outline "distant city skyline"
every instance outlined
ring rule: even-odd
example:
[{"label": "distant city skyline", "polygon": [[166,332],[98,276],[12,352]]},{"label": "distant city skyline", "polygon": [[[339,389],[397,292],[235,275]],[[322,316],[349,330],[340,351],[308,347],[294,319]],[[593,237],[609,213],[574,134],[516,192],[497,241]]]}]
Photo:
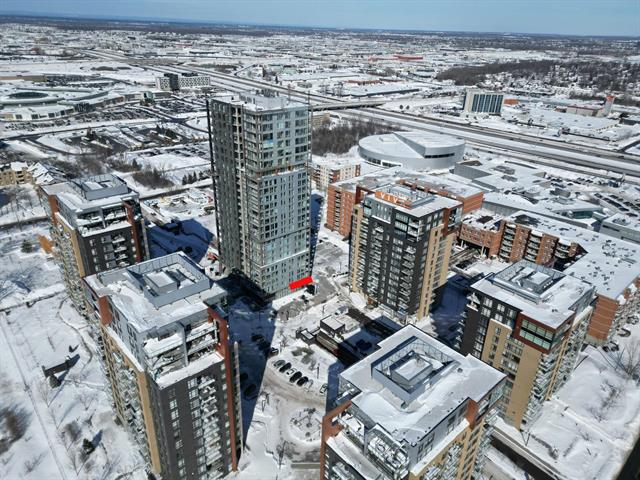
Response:
[{"label": "distant city skyline", "polygon": [[0,8],[0,14],[35,15],[110,19],[125,19],[221,23],[359,29],[488,32],[588,35],[640,36],[640,2],[636,0],[397,0],[214,0],[113,0],[106,2],[99,0],[4,0]]}]

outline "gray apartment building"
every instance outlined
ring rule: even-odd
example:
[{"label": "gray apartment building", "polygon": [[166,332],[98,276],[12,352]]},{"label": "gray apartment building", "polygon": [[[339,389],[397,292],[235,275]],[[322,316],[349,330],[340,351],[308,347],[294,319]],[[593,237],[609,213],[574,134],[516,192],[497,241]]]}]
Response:
[{"label": "gray apartment building", "polygon": [[215,156],[214,184],[217,204],[220,258],[223,265],[231,270],[242,274],[260,289],[263,295],[277,297],[290,293],[289,283],[310,276],[310,133],[308,105],[281,97],[267,97],[251,95],[214,97],[210,103],[212,132]]},{"label": "gray apartment building", "polygon": [[101,326],[104,349],[104,363],[117,416],[130,433],[155,474],[164,479],[190,479],[210,480],[222,478],[237,468],[242,446],[242,428],[237,346],[230,341],[227,320],[227,291],[207,277],[193,261],[180,252],[119,269],[92,275],[85,279],[87,303],[92,307],[92,315]]},{"label": "gray apartment building", "polygon": [[321,452],[321,480],[440,480],[480,478],[504,383],[505,375],[470,355],[461,355],[414,326],[406,326],[379,344],[379,349],[340,374],[336,406],[323,418]]},{"label": "gray apartment building", "polygon": [[405,323],[411,320],[425,317],[433,305],[437,304],[441,290],[446,282],[451,251],[461,220],[463,205],[459,201],[433,194],[405,185],[391,184],[377,189],[363,196],[361,191],[356,193],[356,198],[362,198],[353,210],[350,251],[350,283],[352,291],[362,293],[370,303],[378,305],[390,316]]},{"label": "gray apartment building", "polygon": [[138,193],[132,190],[118,177],[112,174],[103,174],[67,182],[41,186],[40,194],[43,198],[43,204],[51,223],[50,231],[52,239],[54,255],[61,270],[70,297],[75,307],[81,314],[87,315],[83,289],[82,278],[95,273],[133,264],[147,259],[149,255],[145,226],[140,210]]}]

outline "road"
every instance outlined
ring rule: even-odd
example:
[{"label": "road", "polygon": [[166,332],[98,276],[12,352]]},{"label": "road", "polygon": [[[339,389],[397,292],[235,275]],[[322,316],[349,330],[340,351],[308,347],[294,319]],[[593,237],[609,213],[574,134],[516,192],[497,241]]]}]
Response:
[{"label": "road", "polygon": [[[478,145],[529,154],[544,159],[586,168],[585,173],[593,173],[592,169],[635,177],[633,180],[640,181],[640,157],[621,152],[614,152],[594,146],[574,145],[558,140],[510,132],[479,126],[462,124],[456,121],[433,117],[416,116],[411,114],[392,112],[376,108],[362,108],[341,115],[372,119],[376,119],[394,123],[402,127],[452,135],[465,139],[470,145]],[[232,91],[251,91],[257,88],[267,88],[285,93],[292,98],[312,104],[342,103],[344,100],[328,96],[313,94],[256,80],[248,79],[196,67],[185,67],[165,65],[145,65],[138,59],[111,52],[88,50],[83,50],[85,54],[104,59],[115,60],[162,73],[198,73],[210,76],[214,83]]]}]

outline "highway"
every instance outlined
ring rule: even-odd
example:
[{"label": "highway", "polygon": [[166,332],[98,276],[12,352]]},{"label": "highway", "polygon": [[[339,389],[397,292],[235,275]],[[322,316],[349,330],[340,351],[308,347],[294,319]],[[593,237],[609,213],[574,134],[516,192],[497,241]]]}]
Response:
[{"label": "highway", "polygon": [[[616,178],[623,174],[635,183],[640,181],[640,157],[630,154],[603,149],[594,146],[574,145],[557,140],[510,132],[506,132],[479,126],[462,124],[454,121],[438,118],[417,116],[412,114],[392,112],[378,108],[357,108],[340,114],[365,119],[373,119],[388,122],[405,128],[428,131],[450,135],[466,140],[472,146],[476,145],[516,152],[536,157],[543,161],[553,161],[560,167],[567,164],[573,166],[573,170],[610,178],[614,172]],[[338,104],[346,101],[332,97],[309,93],[256,80],[248,79],[196,67],[181,67],[165,65],[147,65],[134,58],[105,51],[83,50],[85,54],[108,60],[118,61],[161,73],[198,73],[210,76],[215,84],[235,92],[252,91],[259,89],[271,89],[287,95],[294,99],[309,103],[313,108],[320,103],[325,109],[329,103]]]}]

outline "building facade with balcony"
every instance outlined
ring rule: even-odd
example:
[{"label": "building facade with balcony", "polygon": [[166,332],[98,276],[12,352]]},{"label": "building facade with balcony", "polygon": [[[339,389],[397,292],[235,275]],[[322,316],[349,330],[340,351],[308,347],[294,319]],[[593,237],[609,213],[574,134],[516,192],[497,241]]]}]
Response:
[{"label": "building facade with balcony", "polygon": [[500,412],[506,422],[520,429],[536,420],[544,402],[566,382],[574,368],[579,353],[582,347],[594,309],[595,289],[589,283],[549,268],[522,259],[496,274],[491,274],[472,285],[460,328],[460,335],[457,346],[462,354],[471,354],[507,375],[504,394],[500,403]]},{"label": "building facade with balcony", "polygon": [[379,349],[340,374],[336,406],[323,418],[321,453],[321,479],[326,480],[441,480],[479,478],[483,465],[504,382],[504,375],[470,355],[463,356],[413,326],[406,327],[379,343]]},{"label": "building facade with balcony", "polygon": [[633,320],[634,313],[640,309],[640,265],[637,260],[640,256],[640,247],[636,244],[530,212],[517,212],[502,220],[501,229],[503,233],[498,254],[501,259],[511,262],[523,259],[554,268],[591,284],[595,287],[597,300],[587,335],[587,340],[593,344],[602,344],[609,341],[619,327]]},{"label": "building facade with balcony", "polygon": [[354,207],[350,251],[350,286],[352,291],[363,294],[369,303],[380,306],[390,317],[404,323],[425,317],[433,305],[437,304],[447,276],[450,256],[462,215],[462,204],[455,200],[435,195],[405,185],[391,184],[364,195],[361,202]]},{"label": "building facade with balcony", "polygon": [[149,252],[144,220],[141,213],[138,193],[132,190],[117,176],[110,174],[104,174],[67,182],[41,186],[40,191],[44,206],[51,223],[50,231],[52,239],[54,256],[61,270],[70,297],[76,309],[83,315],[87,315],[82,279],[88,275],[134,264],[149,258]]},{"label": "building facade with balcony", "polygon": [[222,478],[237,468],[242,446],[242,430],[237,345],[230,342],[226,310],[228,293],[208,277],[184,253],[176,253],[124,268],[91,275],[85,279],[87,302],[96,321],[100,323],[104,347],[103,365],[110,384],[116,415],[131,435],[155,474],[162,478],[211,480]]},{"label": "building facade with balcony", "polygon": [[212,133],[215,149],[214,191],[216,197],[221,261],[228,269],[240,273],[258,287],[264,296],[279,297],[290,293],[289,284],[310,275],[311,268],[310,247],[310,134],[308,105],[281,97],[267,97],[248,95],[216,97],[210,102]]}]

